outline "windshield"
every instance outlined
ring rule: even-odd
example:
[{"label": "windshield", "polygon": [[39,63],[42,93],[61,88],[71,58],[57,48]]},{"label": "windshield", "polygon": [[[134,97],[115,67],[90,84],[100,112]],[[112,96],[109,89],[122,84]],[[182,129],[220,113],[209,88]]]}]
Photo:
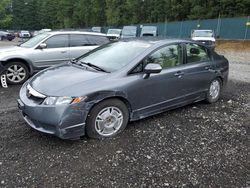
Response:
[{"label": "windshield", "polygon": [[121,42],[110,43],[99,48],[85,55],[78,59],[78,61],[88,63],[90,63],[99,67],[109,72],[113,72],[119,70],[123,67],[130,63],[132,60],[149,47],[152,45],[150,44],[145,42],[139,41],[129,41],[127,42],[123,41],[119,41]]},{"label": "windshield", "polygon": [[121,30],[113,30],[109,29],[108,32],[108,34],[120,34]]},{"label": "windshield", "polygon": [[122,31],[122,35],[131,36],[136,36],[136,27],[124,27]]},{"label": "windshield", "polygon": [[50,35],[46,33],[44,33],[42,34],[36,35],[36,36],[32,38],[20,45],[21,47],[30,48],[34,47],[35,46],[39,43],[44,39]]},{"label": "windshield", "polygon": [[192,37],[213,37],[213,31],[194,31],[192,35],[194,36]]}]

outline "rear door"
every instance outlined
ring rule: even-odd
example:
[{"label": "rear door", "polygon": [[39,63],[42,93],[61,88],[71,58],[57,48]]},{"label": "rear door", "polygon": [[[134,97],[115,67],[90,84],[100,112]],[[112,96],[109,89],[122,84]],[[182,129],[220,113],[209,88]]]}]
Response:
[{"label": "rear door", "polygon": [[69,53],[69,36],[66,34],[61,34],[57,35],[54,35],[49,38],[45,41],[44,42],[47,46],[46,48],[42,49],[38,49],[38,48],[34,50],[33,55],[34,63],[36,67],[46,67],[50,66],[55,65],[69,61],[70,58]]},{"label": "rear door", "polygon": [[188,97],[189,99],[198,98],[207,91],[208,88],[211,80],[216,76],[214,64],[211,57],[210,58],[209,50],[202,46],[198,45],[194,43],[186,43],[185,46],[185,64],[182,69],[183,74],[183,87],[187,88]]}]

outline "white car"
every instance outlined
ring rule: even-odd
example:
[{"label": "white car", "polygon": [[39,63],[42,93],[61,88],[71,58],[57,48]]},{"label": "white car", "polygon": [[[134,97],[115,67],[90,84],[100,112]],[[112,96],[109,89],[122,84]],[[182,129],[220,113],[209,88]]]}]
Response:
[{"label": "white car", "polygon": [[191,38],[192,40],[200,42],[211,48],[215,48],[215,36],[213,30],[193,30],[191,33]]},{"label": "white car", "polygon": [[118,40],[121,36],[121,31],[123,30],[119,29],[109,29],[107,33],[107,37],[111,40]]},{"label": "white car", "polygon": [[22,30],[21,32],[20,30],[19,37],[22,38],[30,38],[31,36],[30,32],[28,31],[26,31]]}]

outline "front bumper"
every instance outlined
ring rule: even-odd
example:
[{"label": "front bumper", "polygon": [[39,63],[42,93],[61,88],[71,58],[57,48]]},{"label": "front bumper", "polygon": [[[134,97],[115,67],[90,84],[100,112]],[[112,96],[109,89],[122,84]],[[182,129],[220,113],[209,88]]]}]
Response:
[{"label": "front bumper", "polygon": [[88,105],[84,102],[76,104],[64,105],[41,105],[31,98],[27,96],[26,85],[28,84],[24,84],[20,91],[18,102],[18,106],[22,113],[24,119],[30,127],[38,131],[56,136],[63,139],[78,139],[85,134],[85,122],[87,117],[88,111]]}]

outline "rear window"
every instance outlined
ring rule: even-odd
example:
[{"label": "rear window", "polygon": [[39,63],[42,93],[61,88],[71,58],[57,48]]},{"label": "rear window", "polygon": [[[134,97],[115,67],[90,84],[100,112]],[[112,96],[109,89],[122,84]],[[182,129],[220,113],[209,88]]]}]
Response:
[{"label": "rear window", "polygon": [[71,35],[70,38],[70,46],[72,47],[89,46],[97,46],[105,44],[109,42],[109,41],[106,37],[100,36],[95,36],[79,34],[75,34],[77,35]]},{"label": "rear window", "polygon": [[110,41],[109,40],[107,37],[103,36],[96,36],[92,35],[94,36],[89,35],[88,38],[89,43],[92,45],[101,45],[106,44]]}]

